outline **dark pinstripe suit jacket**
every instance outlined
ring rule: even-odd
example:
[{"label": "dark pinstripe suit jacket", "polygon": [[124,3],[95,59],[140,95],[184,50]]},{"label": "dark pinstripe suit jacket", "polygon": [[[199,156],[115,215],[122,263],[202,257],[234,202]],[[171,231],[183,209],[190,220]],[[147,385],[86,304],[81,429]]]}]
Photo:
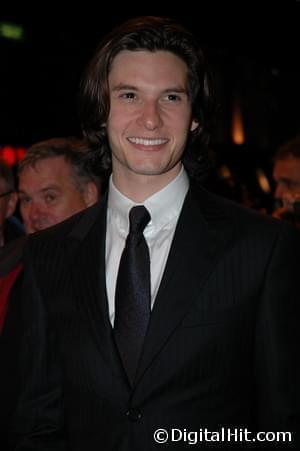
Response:
[{"label": "dark pinstripe suit jacket", "polygon": [[[296,431],[300,425],[299,398],[299,317],[300,297],[299,293],[300,235],[286,224],[254,213],[199,189],[191,188],[182,210],[153,312],[134,386],[130,389],[115,347],[109,320],[105,283],[105,254],[106,200],[48,231],[31,236],[27,254],[26,298],[24,302],[27,330],[24,340],[24,389],[16,424],[18,450],[66,449],[79,450],[156,450],[152,433],[158,428],[185,428],[187,432],[206,428],[210,431],[219,431],[221,427],[246,428],[250,431]],[[169,445],[169,449],[184,450],[187,443],[182,440]]]}]

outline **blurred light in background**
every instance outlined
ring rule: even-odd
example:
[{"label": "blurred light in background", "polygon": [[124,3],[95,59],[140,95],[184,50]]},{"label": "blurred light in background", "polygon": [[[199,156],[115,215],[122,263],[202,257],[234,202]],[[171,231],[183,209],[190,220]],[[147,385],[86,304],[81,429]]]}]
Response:
[{"label": "blurred light in background", "polygon": [[226,164],[222,165],[218,168],[218,173],[219,177],[227,181],[228,184],[233,187],[234,185],[235,187],[235,181],[232,173],[230,169]]},{"label": "blurred light in background", "polygon": [[236,99],[234,103],[233,109],[232,122],[232,140],[234,144],[239,145],[243,145],[245,142],[245,135],[242,112],[239,99]]},{"label": "blurred light in background", "polygon": [[4,38],[5,39],[19,41],[23,41],[24,37],[24,29],[21,25],[13,24],[15,23],[4,22],[0,22],[0,37]]},{"label": "blurred light in background", "polygon": [[263,192],[267,194],[271,193],[271,188],[269,180],[263,169],[259,168],[257,168],[256,171],[256,175],[258,184]]},{"label": "blurred light in background", "polygon": [[9,166],[13,166],[15,165],[24,158],[26,151],[26,149],[22,147],[15,147],[7,145],[6,146],[0,147],[0,159],[5,161]]}]

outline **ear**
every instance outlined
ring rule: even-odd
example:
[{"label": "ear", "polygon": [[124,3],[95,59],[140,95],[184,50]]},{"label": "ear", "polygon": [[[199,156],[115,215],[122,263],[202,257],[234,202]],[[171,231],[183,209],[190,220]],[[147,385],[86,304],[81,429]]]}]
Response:
[{"label": "ear", "polygon": [[193,132],[199,125],[199,123],[197,121],[193,120],[191,125],[190,130],[191,131]]},{"label": "ear", "polygon": [[18,200],[18,196],[16,192],[14,192],[9,195],[9,198],[7,202],[6,217],[7,218],[13,215],[15,211],[17,202]]},{"label": "ear", "polygon": [[96,183],[92,182],[88,182],[85,186],[84,191],[84,199],[87,207],[92,205],[98,201],[100,194],[97,187]]}]

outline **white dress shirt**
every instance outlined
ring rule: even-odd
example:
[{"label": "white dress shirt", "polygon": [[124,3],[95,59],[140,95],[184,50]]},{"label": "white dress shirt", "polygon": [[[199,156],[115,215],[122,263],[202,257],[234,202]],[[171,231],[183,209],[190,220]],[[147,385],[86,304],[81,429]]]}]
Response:
[{"label": "white dress shirt", "polygon": [[[145,200],[143,204],[147,209],[151,216],[151,220],[143,232],[149,248],[151,265],[151,309],[155,300],[165,267],[171,244],[180,212],[182,208],[185,197],[189,187],[189,179],[183,167],[177,177],[161,190]],[[119,192],[113,183],[111,177],[109,184],[107,218],[106,247],[106,283],[109,307],[110,320],[113,326],[114,321],[115,307],[115,289],[118,270],[121,255],[125,245],[125,241],[129,231],[129,212],[132,207],[138,205],[142,205],[134,202]]]}]

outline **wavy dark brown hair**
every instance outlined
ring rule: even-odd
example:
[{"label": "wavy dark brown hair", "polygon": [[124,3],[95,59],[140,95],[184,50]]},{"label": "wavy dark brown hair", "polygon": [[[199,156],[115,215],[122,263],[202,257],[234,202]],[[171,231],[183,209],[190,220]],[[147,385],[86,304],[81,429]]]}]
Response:
[{"label": "wavy dark brown hair", "polygon": [[184,27],[170,19],[158,17],[147,16],[131,19],[109,33],[100,43],[84,74],[80,85],[79,102],[79,111],[83,133],[95,149],[94,156],[99,167],[99,172],[111,172],[111,152],[108,142],[105,124],[109,115],[110,103],[108,78],[112,63],[117,54],[123,50],[137,51],[144,50],[152,52],[163,50],[171,52],[180,58],[186,63],[188,70],[188,94],[191,100],[193,119],[200,124],[190,135],[183,158],[183,162],[191,176],[200,177],[207,167],[206,152],[211,121],[213,114],[213,105],[211,93],[210,79],[203,54],[194,36]]}]

